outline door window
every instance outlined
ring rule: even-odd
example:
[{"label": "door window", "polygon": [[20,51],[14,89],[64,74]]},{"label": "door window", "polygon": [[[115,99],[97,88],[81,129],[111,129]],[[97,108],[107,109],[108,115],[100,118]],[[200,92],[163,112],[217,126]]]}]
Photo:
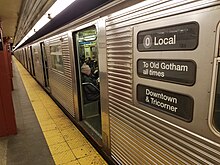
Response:
[{"label": "door window", "polygon": [[61,44],[53,44],[55,45],[51,45],[50,48],[50,52],[52,63],[52,68],[62,72],[64,72],[64,68],[63,61],[62,51]]}]

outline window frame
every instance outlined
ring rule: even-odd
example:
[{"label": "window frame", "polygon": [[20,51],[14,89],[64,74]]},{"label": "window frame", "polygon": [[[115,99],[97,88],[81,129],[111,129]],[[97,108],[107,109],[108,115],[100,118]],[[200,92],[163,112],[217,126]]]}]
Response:
[{"label": "window frame", "polygon": [[[58,71],[59,72],[64,73],[64,68],[63,55],[62,48],[62,44],[61,42],[57,42],[57,43],[50,44],[49,47],[50,54],[51,60],[51,66],[52,70]],[[57,62],[56,64],[54,58],[55,58],[58,57],[60,58],[60,56],[62,60],[62,64],[58,64],[60,65],[62,69],[57,69],[59,68],[53,66],[57,66]],[[58,51],[52,52],[51,49],[51,47],[57,47],[56,46],[61,48],[57,50],[60,50]]]}]

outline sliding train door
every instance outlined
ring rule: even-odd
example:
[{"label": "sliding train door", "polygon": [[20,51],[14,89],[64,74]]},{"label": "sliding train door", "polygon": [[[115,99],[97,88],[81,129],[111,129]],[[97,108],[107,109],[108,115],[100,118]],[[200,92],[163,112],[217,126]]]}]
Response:
[{"label": "sliding train door", "polygon": [[48,91],[50,91],[49,82],[48,67],[47,55],[46,54],[45,46],[44,42],[41,42],[40,44],[42,59],[43,68],[44,78],[44,85]]},{"label": "sliding train door", "polygon": [[30,47],[27,47],[26,49],[28,60],[29,69],[28,70],[31,75],[32,75],[33,71],[32,72],[33,68],[32,70],[31,56],[30,51]]},{"label": "sliding train door", "polygon": [[26,61],[26,68],[29,73],[30,71],[30,67],[29,58],[29,54],[27,52],[27,48],[24,48],[24,52]]},{"label": "sliding train door", "polygon": [[30,64],[31,68],[31,74],[34,78],[35,77],[35,73],[34,62],[33,55],[32,46],[30,46],[29,48],[28,46],[28,50],[30,55],[30,60],[31,66]]},{"label": "sliding train door", "polygon": [[95,26],[91,26],[91,27],[81,30],[77,32],[73,33],[74,44],[75,50],[76,71],[78,88],[79,111],[81,124],[87,128],[86,131],[91,131],[91,135],[97,136],[101,138],[101,119],[100,100],[99,77],[98,57],[97,40],[97,32]]},{"label": "sliding train door", "polygon": [[23,58],[23,64],[26,69],[28,69],[27,58],[26,52],[24,47],[22,50]]}]

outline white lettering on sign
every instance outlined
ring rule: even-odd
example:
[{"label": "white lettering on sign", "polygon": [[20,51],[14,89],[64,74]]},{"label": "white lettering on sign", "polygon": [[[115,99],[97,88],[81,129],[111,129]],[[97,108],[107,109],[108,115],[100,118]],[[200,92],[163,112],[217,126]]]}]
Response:
[{"label": "white lettering on sign", "polygon": [[145,48],[150,48],[151,47],[153,42],[152,43],[152,39],[151,35],[146,35],[143,40],[143,44]]},{"label": "white lettering on sign", "polygon": [[176,35],[173,35],[173,37],[165,38],[160,38],[154,37],[154,45],[158,45],[156,46],[161,45],[159,46],[164,45],[175,45],[176,43]]},{"label": "white lettering on sign", "polygon": [[166,95],[165,94],[152,91],[150,89],[146,89],[145,93],[146,95],[145,101],[148,103],[149,103],[155,106],[169,110],[173,112],[177,112],[178,109],[179,108],[173,105],[168,104],[170,103],[165,103],[159,100],[157,99],[159,99],[170,102],[171,103],[176,104],[178,103],[178,99],[175,97],[173,97]]},{"label": "white lettering on sign", "polygon": [[178,103],[178,99],[177,98],[168,96],[162,93],[157,93],[152,91],[148,89],[146,89],[146,95],[155,97],[156,98],[163,99],[161,100],[169,101],[169,102],[177,104]]},{"label": "white lettering on sign", "polygon": [[149,74],[150,75],[152,76],[163,77],[165,76],[165,73],[164,72],[156,71],[152,69],[150,69]]},{"label": "white lettering on sign", "polygon": [[162,62],[160,66],[161,66],[161,69],[165,70],[180,71],[187,72],[188,70],[188,66],[186,65],[182,65],[171,63],[165,64],[167,63]]},{"label": "white lettering on sign", "polygon": [[143,71],[143,75],[148,75],[149,74],[149,70],[148,69],[144,69]]},{"label": "white lettering on sign", "polygon": [[165,75],[165,73],[164,72],[156,71],[152,69],[148,70],[150,69],[144,69],[143,71],[143,75],[147,75],[160,77],[164,77]]},{"label": "white lettering on sign", "polygon": [[162,37],[160,38],[154,37],[154,42],[151,35],[146,35],[143,40],[143,46],[148,49],[149,48],[153,45],[155,46],[170,45],[175,45],[176,43],[176,35],[171,36],[173,37],[168,37],[162,38]]},{"label": "white lettering on sign", "polygon": [[144,68],[148,68],[149,65],[148,62],[145,62],[143,61]]},{"label": "white lettering on sign", "polygon": [[178,108],[174,106],[161,102],[156,99],[152,98],[151,99],[151,104],[154,105],[155,105],[162,108],[169,110],[173,112],[176,112]]},{"label": "white lettering on sign", "polygon": [[148,61],[149,62],[144,61],[142,62],[143,64],[143,72],[142,70],[143,75],[147,75],[161,77],[165,77],[165,73],[167,73],[164,71],[172,71],[187,72],[189,71],[189,67],[186,65],[180,64],[176,64],[172,62],[168,63],[162,62],[156,62],[150,61],[152,62]]},{"label": "white lettering on sign", "polygon": [[155,62],[150,62],[150,68],[160,69],[158,68],[160,67],[158,61],[157,63]]}]

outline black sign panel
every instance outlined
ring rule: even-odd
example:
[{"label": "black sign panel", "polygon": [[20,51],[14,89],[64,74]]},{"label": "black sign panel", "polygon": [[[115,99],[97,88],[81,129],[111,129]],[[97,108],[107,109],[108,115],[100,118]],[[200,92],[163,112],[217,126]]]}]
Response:
[{"label": "black sign panel", "polygon": [[142,52],[151,51],[156,51],[163,50],[161,51],[168,50],[192,50],[196,48],[198,44],[199,36],[199,24],[195,22],[191,22],[189,23],[181,24],[172,26],[155,29],[140,31],[137,35],[137,44],[138,51]]},{"label": "black sign panel", "polygon": [[194,100],[190,97],[185,95],[172,92],[156,88],[151,87],[144,85],[138,84],[137,87],[137,101],[142,104],[151,108],[155,109],[173,116],[188,122],[191,122],[193,117],[193,110]]},{"label": "black sign panel", "polygon": [[196,75],[196,64],[194,61],[184,60],[163,60],[145,59],[139,59],[137,62],[137,73],[139,77],[164,81],[176,83],[186,85],[192,85],[195,83]]}]

